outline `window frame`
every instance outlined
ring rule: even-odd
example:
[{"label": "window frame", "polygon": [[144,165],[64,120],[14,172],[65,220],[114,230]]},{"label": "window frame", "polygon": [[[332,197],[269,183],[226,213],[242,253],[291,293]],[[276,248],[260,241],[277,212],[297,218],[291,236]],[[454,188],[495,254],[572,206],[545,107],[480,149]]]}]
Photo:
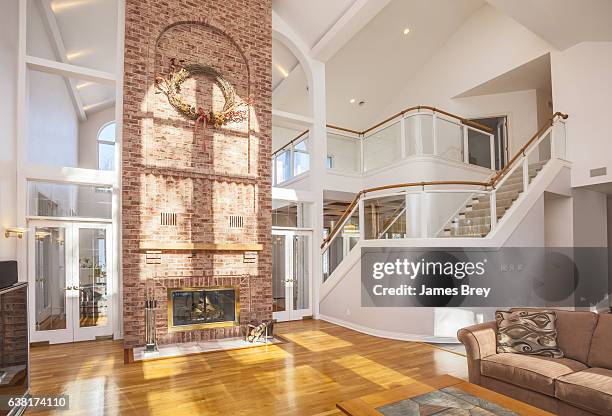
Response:
[{"label": "window frame", "polygon": [[[114,150],[116,150],[116,144],[117,140],[116,136],[116,128],[117,124],[116,120],[112,120],[105,123],[98,129],[96,136],[96,160],[97,170],[102,170],[111,172],[116,170],[115,162],[115,156],[113,159],[113,168],[109,170],[105,169],[101,169],[100,164],[100,144],[108,145],[112,145]],[[113,141],[106,140],[100,139],[100,135],[102,131],[106,128],[112,124],[115,124],[115,132]]]}]

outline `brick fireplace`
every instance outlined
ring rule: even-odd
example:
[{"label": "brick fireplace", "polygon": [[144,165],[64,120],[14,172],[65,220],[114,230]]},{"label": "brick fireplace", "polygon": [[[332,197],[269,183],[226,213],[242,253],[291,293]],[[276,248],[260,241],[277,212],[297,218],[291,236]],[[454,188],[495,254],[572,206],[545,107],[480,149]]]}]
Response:
[{"label": "brick fireplace", "polygon": [[[271,0],[241,1],[224,1],[202,0],[197,2],[140,0],[127,0],[126,6],[124,105],[122,160],[122,261],[123,331],[126,351],[145,344],[145,299],[149,296],[156,300],[156,337],[159,344],[186,342],[239,336],[249,324],[272,318],[271,260]],[[164,94],[156,93],[155,81],[160,77],[167,77],[171,70],[171,62],[206,65],[218,72],[232,85],[240,101],[251,103],[246,119],[219,127],[198,125],[178,112]],[[231,324],[173,328],[168,325],[168,295],[173,289],[234,287],[238,306],[236,322]],[[180,94],[195,108],[218,111],[224,106],[224,96],[212,78],[195,74],[181,85]]]}]

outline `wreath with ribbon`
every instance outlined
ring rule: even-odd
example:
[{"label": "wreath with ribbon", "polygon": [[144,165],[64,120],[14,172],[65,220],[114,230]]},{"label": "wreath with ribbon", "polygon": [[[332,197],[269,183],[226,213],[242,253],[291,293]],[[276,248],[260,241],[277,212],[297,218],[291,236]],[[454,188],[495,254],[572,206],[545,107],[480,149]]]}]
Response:
[{"label": "wreath with ribbon", "polygon": [[[238,102],[234,87],[215,69],[201,64],[190,64],[184,65],[182,60],[178,65],[173,57],[170,61],[170,71],[167,77],[156,77],[155,84],[158,93],[163,93],[167,98],[170,105],[185,118],[195,121],[195,130],[201,124],[219,128],[230,123],[240,123],[247,119],[248,115],[249,104],[244,102]],[[222,110],[217,112],[211,111],[206,112],[201,106],[197,108],[185,101],[181,93],[181,85],[188,79],[197,75],[203,75],[213,79],[220,89],[225,101]]]}]

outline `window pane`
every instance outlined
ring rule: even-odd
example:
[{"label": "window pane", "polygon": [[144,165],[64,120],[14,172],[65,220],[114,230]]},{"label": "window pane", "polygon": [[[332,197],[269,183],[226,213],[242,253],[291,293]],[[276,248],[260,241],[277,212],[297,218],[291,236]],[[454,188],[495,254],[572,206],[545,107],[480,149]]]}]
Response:
[{"label": "window pane", "polygon": [[109,219],[111,218],[112,196],[112,187],[104,186],[66,184],[36,181],[28,181],[28,214],[34,216],[59,217],[75,217]]},{"label": "window pane", "polygon": [[102,128],[98,135],[98,140],[101,141],[110,141],[114,142],[115,140],[115,134],[116,124],[117,123],[113,122],[106,125],[106,126]]},{"label": "window pane", "polygon": [[107,170],[111,171],[114,170],[114,161],[115,145],[113,144],[99,143],[98,148],[98,168],[101,170]]}]

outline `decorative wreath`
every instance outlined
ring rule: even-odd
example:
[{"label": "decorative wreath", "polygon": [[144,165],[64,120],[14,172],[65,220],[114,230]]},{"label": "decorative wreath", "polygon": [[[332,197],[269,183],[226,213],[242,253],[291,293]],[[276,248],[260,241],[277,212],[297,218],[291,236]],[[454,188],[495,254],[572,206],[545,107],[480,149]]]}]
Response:
[{"label": "decorative wreath", "polygon": [[[178,66],[174,57],[170,61],[170,73],[166,78],[162,77],[156,77],[155,83],[158,93],[162,93],[166,95],[169,103],[174,109],[186,118],[195,121],[195,125],[196,131],[199,124],[210,125],[217,128],[232,122],[240,123],[247,119],[249,104],[242,102],[238,103],[236,93],[233,86],[217,71],[211,67],[199,64],[193,64],[183,65],[183,61],[179,61]],[[224,97],[225,101],[222,111],[216,112],[211,111],[207,112],[201,107],[196,107],[186,102],[181,94],[181,85],[188,79],[197,75],[203,75],[212,78],[219,87]]]}]

